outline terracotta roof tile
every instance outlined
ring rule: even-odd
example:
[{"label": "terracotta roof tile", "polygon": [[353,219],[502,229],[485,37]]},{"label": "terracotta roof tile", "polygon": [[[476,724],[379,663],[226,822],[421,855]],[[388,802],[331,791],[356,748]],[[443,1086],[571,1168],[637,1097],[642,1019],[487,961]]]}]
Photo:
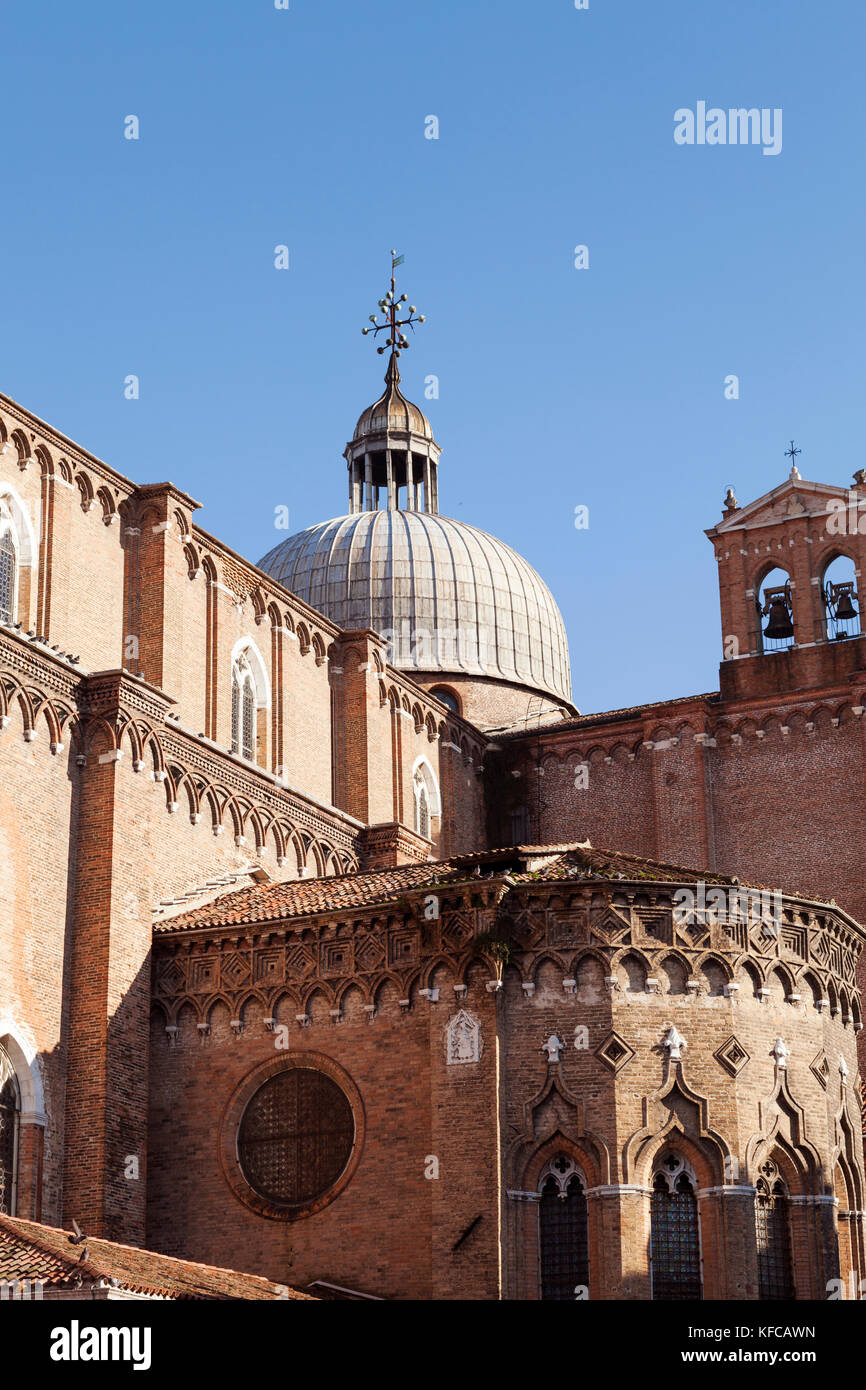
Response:
[{"label": "terracotta roof tile", "polygon": [[90,1236],[79,1244],[70,1231],[0,1214],[0,1280],[42,1280],[47,1287],[64,1288],[87,1286],[100,1280],[117,1281],[116,1286],[129,1292],[172,1299],[222,1300],[231,1299],[258,1300],[291,1299],[312,1300],[312,1296],[261,1277],[184,1260]]},{"label": "terracotta roof tile", "polygon": [[[264,924],[316,915],[378,906],[399,900],[404,894],[428,887],[456,887],[480,878],[499,878],[506,884],[579,879],[690,883],[701,880],[713,884],[736,884],[739,880],[708,870],[673,865],[635,855],[593,847],[587,843],[549,846],[511,846],[448,859],[357,874],[250,886],[155,925],[154,934],[160,937],[209,928]],[[764,885],[742,885],[758,889]]]},{"label": "terracotta roof tile", "polygon": [[154,934],[171,934],[208,925],[238,925],[259,923],[375,905],[398,899],[407,890],[428,884],[466,881],[467,875],[465,868],[452,867],[452,861],[436,861],[364,873],[250,886],[154,925]]}]

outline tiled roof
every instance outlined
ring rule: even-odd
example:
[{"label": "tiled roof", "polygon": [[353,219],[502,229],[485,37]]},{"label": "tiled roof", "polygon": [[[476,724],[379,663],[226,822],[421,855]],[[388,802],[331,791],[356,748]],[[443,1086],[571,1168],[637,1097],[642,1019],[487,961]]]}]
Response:
[{"label": "tiled roof", "polygon": [[545,725],[540,729],[527,729],[513,730],[509,727],[492,729],[487,731],[490,736],[495,736],[497,742],[527,740],[537,738],[541,733],[545,736],[569,731],[574,732],[611,722],[622,722],[640,717],[646,712],[677,708],[699,701],[718,703],[720,699],[720,691],[713,691],[698,694],[593,713],[580,714],[576,717]]},{"label": "tiled roof", "polygon": [[154,934],[161,935],[212,925],[252,924],[374,905],[395,900],[408,890],[431,883],[463,882],[469,875],[466,869],[453,867],[450,860],[411,865],[363,873],[252,886],[225,895],[216,901],[155,925]]},{"label": "tiled roof", "polygon": [[114,1287],[133,1293],[173,1299],[217,1300],[272,1300],[280,1298],[311,1300],[312,1296],[261,1277],[184,1260],[86,1235],[83,1241],[62,1229],[0,1214],[0,1280],[39,1280],[56,1289],[89,1286],[101,1280],[116,1281]]},{"label": "tiled roof", "polygon": [[510,883],[604,878],[637,881],[735,883],[733,879],[707,870],[684,868],[628,854],[594,848],[587,844],[509,847],[422,864],[413,864],[366,873],[251,886],[153,926],[155,935],[161,936],[212,927],[256,924],[375,906],[395,901],[408,892],[432,886],[448,888],[482,877],[497,877]]}]

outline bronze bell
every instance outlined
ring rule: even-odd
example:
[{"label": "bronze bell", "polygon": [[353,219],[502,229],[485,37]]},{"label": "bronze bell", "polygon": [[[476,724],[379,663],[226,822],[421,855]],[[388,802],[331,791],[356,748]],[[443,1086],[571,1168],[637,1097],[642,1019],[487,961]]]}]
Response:
[{"label": "bronze bell", "polygon": [[835,617],[837,622],[842,622],[854,619],[858,616],[852,600],[852,586],[846,584],[844,587],[838,586],[843,590],[840,594],[837,589],[838,598],[836,608]]},{"label": "bronze bell", "polygon": [[771,640],[785,640],[794,636],[794,630],[787,604],[782,596],[771,598],[768,622],[763,634],[767,638]]}]

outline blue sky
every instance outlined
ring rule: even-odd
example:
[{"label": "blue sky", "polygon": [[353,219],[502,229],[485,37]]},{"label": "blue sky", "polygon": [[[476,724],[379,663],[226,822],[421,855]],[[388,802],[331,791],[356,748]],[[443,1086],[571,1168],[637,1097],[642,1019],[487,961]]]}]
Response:
[{"label": "blue sky", "polygon": [[[744,503],[786,477],[785,446],[795,437],[803,476],[843,484],[866,462],[863,411],[864,160],[862,74],[866,13],[854,0],[594,1],[582,12],[569,0],[441,3],[319,0],[171,3],[16,4],[4,11],[1,389],[137,481],[171,480],[203,503],[198,522],[254,561],[280,539],[274,508],[289,506],[292,531],[347,510],[343,448],[359,412],[380,392],[383,362],[359,331],[387,286],[389,247],[406,254],[402,285],[428,319],[401,363],[406,393],[426,406],[442,448],[440,510],[498,535],[535,563],[558,599],[569,631],[576,701],[585,712],[716,688],[721,644],[715,566],[703,529],[717,522],[729,484]],[[698,103],[783,109],[783,151],[674,144],[674,111]],[[290,270],[274,269],[275,245],[290,247]],[[124,140],[124,117],[139,116],[140,140]],[[140,376],[140,400],[123,398],[127,374]],[[574,530],[574,506],[589,506],[589,530]],[[427,375],[439,376],[440,399],[424,402]],[[589,246],[589,269],[574,269],[575,245]],[[739,376],[739,400],[725,400],[726,375]],[[426,116],[439,117],[439,140],[424,139]]]}]

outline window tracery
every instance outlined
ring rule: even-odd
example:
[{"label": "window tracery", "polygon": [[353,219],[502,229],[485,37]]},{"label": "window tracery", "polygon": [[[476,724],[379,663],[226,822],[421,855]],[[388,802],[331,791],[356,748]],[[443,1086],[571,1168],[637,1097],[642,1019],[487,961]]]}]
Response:
[{"label": "window tracery", "polygon": [[254,675],[247,654],[243,651],[234,661],[232,669],[232,751],[251,761],[255,761],[256,743],[256,715],[257,695]]},{"label": "window tracery", "polygon": [[541,1299],[549,1301],[574,1301],[589,1284],[588,1219],[585,1176],[570,1154],[560,1153],[547,1164],[539,1178],[540,1199],[539,1204]]},{"label": "window tracery", "polygon": [[771,1158],[761,1165],[760,1176],[756,1185],[755,1214],[760,1298],[777,1301],[793,1299],[795,1295],[792,1270],[789,1213],[789,1200],[786,1186],[777,1165]]},{"label": "window tracery", "polygon": [[13,525],[8,514],[4,517],[4,508],[0,503],[0,620],[9,623],[15,621],[16,611],[18,566],[18,549]]},{"label": "window tracery", "polygon": [[702,1298],[699,1221],[696,1178],[693,1171],[680,1154],[669,1150],[654,1166],[651,1202],[651,1247],[652,1299],[660,1301],[696,1300]]}]

